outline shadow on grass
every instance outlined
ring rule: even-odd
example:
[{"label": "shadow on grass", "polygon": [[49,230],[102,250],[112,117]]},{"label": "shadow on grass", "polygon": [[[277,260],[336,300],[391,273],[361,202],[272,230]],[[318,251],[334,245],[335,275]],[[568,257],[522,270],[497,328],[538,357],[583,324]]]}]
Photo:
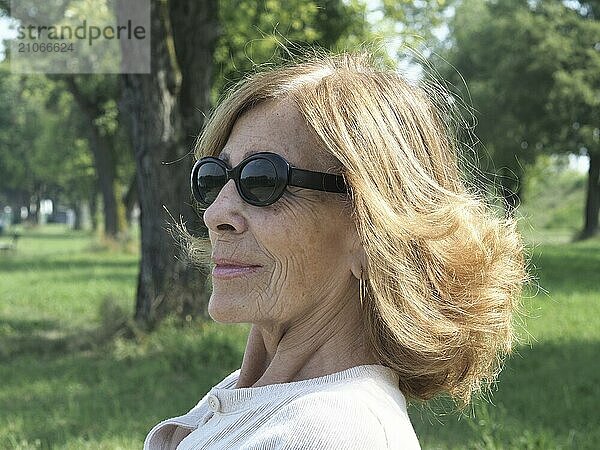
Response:
[{"label": "shadow on grass", "polygon": [[126,269],[137,270],[137,262],[133,260],[128,260],[103,258],[83,257],[79,256],[71,260],[66,257],[66,253],[53,255],[51,258],[45,258],[27,257],[21,256],[17,259],[0,259],[0,270],[3,272],[17,272],[34,270],[41,271],[45,270],[54,272],[58,271],[75,269],[80,270],[92,270],[98,268],[105,268]]},{"label": "shadow on grass", "polygon": [[109,271],[103,270],[92,275],[87,272],[82,272],[78,271],[74,273],[57,275],[52,272],[52,283],[67,283],[75,285],[90,282],[92,278],[95,280],[103,280],[114,283],[122,284],[130,282],[131,280],[135,278],[135,273],[136,267],[128,267],[122,270],[113,270]]},{"label": "shadow on grass", "polygon": [[96,349],[100,346],[104,345],[116,336],[126,334],[125,320],[117,320],[102,327],[93,327],[71,331],[63,329],[57,321],[41,320],[20,320],[0,318],[0,363],[9,362],[15,358],[23,355],[34,356],[51,356],[66,354],[73,352]]},{"label": "shadow on grass", "polygon": [[18,334],[28,334],[33,332],[53,330],[58,326],[58,322],[54,320],[37,319],[29,320],[0,318],[0,330],[5,332],[13,330]]},{"label": "shadow on grass", "polygon": [[88,231],[84,231],[72,230],[65,228],[66,229],[54,230],[52,232],[44,231],[37,231],[29,230],[18,232],[20,239],[51,240],[64,240],[76,238],[84,238],[93,237],[95,233]]},{"label": "shadow on grass", "polygon": [[0,362],[6,362],[16,355],[29,353],[33,354],[62,351],[66,348],[62,343],[57,321],[41,320],[27,320],[5,319],[0,319]]}]

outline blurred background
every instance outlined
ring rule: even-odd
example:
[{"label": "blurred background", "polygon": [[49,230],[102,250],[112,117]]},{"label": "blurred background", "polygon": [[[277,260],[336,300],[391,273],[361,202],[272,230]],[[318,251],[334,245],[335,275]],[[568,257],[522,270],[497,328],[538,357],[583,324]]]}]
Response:
[{"label": "blurred background", "polygon": [[[246,73],[317,45],[333,50],[354,49],[366,42],[415,84],[434,78],[445,80],[445,99],[462,113],[453,120],[458,141],[485,175],[474,180],[496,200],[503,213],[518,216],[536,286],[529,286],[523,296],[523,315],[517,323],[522,339],[490,394],[459,414],[445,398],[409,409],[423,449],[595,449],[600,441],[600,297],[600,240],[598,233],[600,198],[600,1],[564,0],[287,0],[151,0],[151,74],[18,74],[10,71],[11,45],[21,18],[11,14],[7,0],[0,0],[0,115],[0,448],[139,449],[146,434],[157,421],[187,412],[218,381],[241,365],[249,325],[214,324],[206,313],[211,281],[183,262],[170,230],[181,219],[192,233],[207,234],[192,206],[188,179],[193,157],[190,152],[205,117],[225,91]],[[92,2],[71,0],[61,5],[73,14]],[[93,7],[117,11],[120,3],[96,0]]]}]

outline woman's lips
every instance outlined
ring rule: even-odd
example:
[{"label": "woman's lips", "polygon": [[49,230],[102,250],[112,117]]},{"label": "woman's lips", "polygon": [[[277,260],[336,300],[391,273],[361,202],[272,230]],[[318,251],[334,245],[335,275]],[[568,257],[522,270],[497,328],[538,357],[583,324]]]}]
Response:
[{"label": "woman's lips", "polygon": [[263,266],[245,266],[223,265],[217,265],[213,268],[212,275],[213,277],[221,279],[229,279],[241,276],[254,274],[260,270]]}]

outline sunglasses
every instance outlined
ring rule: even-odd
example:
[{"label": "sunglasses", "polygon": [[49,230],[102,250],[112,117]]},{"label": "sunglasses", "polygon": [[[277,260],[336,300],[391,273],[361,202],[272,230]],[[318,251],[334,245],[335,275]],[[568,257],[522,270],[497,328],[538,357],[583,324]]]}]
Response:
[{"label": "sunglasses", "polygon": [[253,206],[268,206],[277,201],[283,194],[287,185],[326,192],[343,193],[348,192],[344,179],[341,175],[310,171],[293,167],[280,155],[270,152],[258,152],[246,158],[233,168],[229,168],[228,164],[215,157],[203,157],[194,164],[191,174],[191,188],[195,199],[203,208],[208,207],[214,201],[221,190],[230,179],[234,180],[238,192],[242,199]]}]

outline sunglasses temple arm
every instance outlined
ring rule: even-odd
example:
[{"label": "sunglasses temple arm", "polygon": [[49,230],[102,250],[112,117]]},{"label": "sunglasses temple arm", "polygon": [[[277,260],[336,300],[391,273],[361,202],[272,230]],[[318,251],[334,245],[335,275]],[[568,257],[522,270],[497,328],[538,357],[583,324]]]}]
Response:
[{"label": "sunglasses temple arm", "polygon": [[334,174],[318,172],[295,168],[291,168],[289,185],[299,187],[311,189],[328,192],[343,193],[347,193],[347,188],[345,184],[343,176]]}]

